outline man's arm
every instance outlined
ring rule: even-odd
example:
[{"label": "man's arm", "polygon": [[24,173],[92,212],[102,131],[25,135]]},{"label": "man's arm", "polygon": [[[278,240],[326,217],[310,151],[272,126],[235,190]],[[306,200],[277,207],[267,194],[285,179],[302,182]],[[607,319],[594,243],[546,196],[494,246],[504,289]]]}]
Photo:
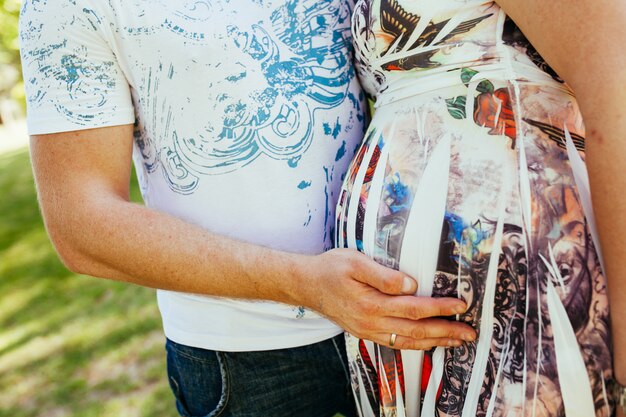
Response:
[{"label": "man's arm", "polygon": [[129,202],[129,185],[132,148],[132,125],[120,126],[31,137],[32,160],[40,203],[48,232],[64,263],[75,272],[169,290],[246,299],[263,299],[304,306],[319,312],[357,336],[388,345],[390,332],[399,334],[395,347],[427,349],[435,345],[458,344],[461,339],[472,339],[476,333],[467,325],[433,317],[453,315],[465,309],[464,302],[454,299],[414,298],[415,281],[396,271],[384,267],[354,250],[336,250],[314,256],[286,253],[219,236],[169,215]]},{"label": "man's arm", "polygon": [[609,282],[610,309],[613,320],[614,367],[616,378],[622,385],[626,385],[626,326],[618,324],[626,314],[626,242],[624,238],[626,234],[626,176],[624,172],[626,165],[626,94],[626,2],[603,0],[497,0],[503,9],[518,25],[531,42],[548,62],[572,87],[579,101],[587,130],[586,155],[595,213],[601,239],[607,277]]}]

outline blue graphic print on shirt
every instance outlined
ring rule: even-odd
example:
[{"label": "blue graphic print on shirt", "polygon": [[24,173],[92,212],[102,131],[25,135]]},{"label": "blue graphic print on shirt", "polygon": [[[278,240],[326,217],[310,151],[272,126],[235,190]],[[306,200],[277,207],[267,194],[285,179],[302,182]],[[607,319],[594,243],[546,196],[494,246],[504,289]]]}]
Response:
[{"label": "blue graphic print on shirt", "polygon": [[[196,172],[212,174],[226,172],[245,166],[263,154],[275,159],[288,160],[291,167],[297,166],[299,159],[311,144],[316,111],[334,108],[342,104],[346,98],[354,73],[349,61],[350,39],[349,28],[345,25],[335,26],[348,20],[350,15],[349,7],[335,8],[332,0],[314,2],[298,0],[292,0],[274,11],[271,16],[271,33],[259,23],[245,29],[233,24],[227,27],[228,35],[239,50],[257,62],[266,82],[266,86],[260,86],[250,93],[247,101],[239,99],[229,104],[225,108],[221,130],[213,140],[213,146],[207,147],[188,139],[178,138],[177,150],[180,157],[194,167]],[[315,40],[321,36],[332,37],[333,41],[316,47]],[[237,80],[246,78],[249,72],[243,67]],[[219,98],[227,101],[230,96],[226,93]]]}]

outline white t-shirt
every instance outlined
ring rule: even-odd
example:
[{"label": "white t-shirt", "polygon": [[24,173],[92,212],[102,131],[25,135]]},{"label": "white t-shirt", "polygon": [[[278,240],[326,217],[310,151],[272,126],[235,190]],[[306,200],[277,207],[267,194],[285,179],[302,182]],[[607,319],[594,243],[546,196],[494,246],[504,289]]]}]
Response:
[{"label": "white t-shirt", "polygon": [[[335,201],[344,173],[363,135],[364,99],[353,72],[350,27],[352,0],[24,0],[20,24],[23,68],[28,100],[28,127],[32,135],[135,123],[134,160],[146,205],[226,236],[282,250],[317,255],[331,247]],[[325,319],[299,307],[267,302],[251,302],[158,290],[158,300],[166,335],[177,343],[217,350],[237,351],[274,349],[313,343],[338,334],[341,329]]]}]

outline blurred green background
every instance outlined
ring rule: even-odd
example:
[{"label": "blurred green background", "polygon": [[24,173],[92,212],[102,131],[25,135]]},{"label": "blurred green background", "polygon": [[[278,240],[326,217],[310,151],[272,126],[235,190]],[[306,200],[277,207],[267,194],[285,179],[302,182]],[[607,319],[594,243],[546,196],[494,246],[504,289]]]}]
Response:
[{"label": "blurred green background", "polygon": [[[0,417],[121,416],[176,416],[165,372],[164,338],[153,291],[140,287],[72,274],[60,263],[46,235],[38,209],[27,148],[0,154],[0,279]],[[139,199],[137,184],[133,183],[133,198]]]},{"label": "blurred green background", "polygon": [[[7,117],[9,112],[16,112],[23,111],[24,95],[23,85],[20,74],[21,68],[20,66],[18,36],[18,18],[20,7],[20,0],[0,0],[0,122],[8,120],[3,120],[3,116]],[[12,116],[20,116],[18,113]]]},{"label": "blurred green background", "polygon": [[[165,374],[164,338],[153,290],[74,274],[68,271],[59,261],[46,235],[38,209],[28,153],[24,116],[24,96],[19,57],[17,29],[20,0],[0,0],[0,417],[121,416],[177,417]],[[137,184],[132,183],[133,200],[140,200]]]}]

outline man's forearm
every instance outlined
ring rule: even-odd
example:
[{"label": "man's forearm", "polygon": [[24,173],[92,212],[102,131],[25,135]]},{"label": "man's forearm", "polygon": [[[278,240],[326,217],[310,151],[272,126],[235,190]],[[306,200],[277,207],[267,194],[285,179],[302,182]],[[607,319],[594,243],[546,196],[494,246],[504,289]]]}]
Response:
[{"label": "man's forearm", "polygon": [[192,293],[251,299],[264,299],[294,304],[300,301],[294,295],[302,292],[301,274],[297,268],[309,257],[277,251],[216,235],[200,227],[163,213],[116,198],[95,196],[84,200],[72,208],[71,221],[66,222],[62,237],[56,239],[61,256],[70,268],[85,274],[130,282],[149,287]]},{"label": "man's forearm", "polygon": [[414,297],[415,284],[406,289],[406,278],[402,273],[388,269],[354,250],[338,250],[315,256],[287,253],[219,236],[169,215],[117,198],[92,195],[71,207],[72,216],[49,231],[65,263],[77,272],[162,289],[235,298],[269,300],[308,307],[319,312],[353,333],[366,338],[387,343],[390,332],[402,335],[400,348],[429,349],[434,345],[455,346],[475,338],[475,333],[468,325],[436,318],[461,313],[467,307],[459,300]]}]

